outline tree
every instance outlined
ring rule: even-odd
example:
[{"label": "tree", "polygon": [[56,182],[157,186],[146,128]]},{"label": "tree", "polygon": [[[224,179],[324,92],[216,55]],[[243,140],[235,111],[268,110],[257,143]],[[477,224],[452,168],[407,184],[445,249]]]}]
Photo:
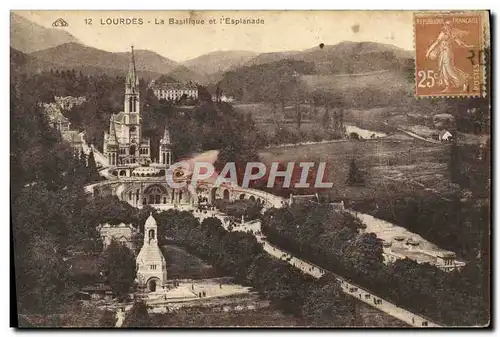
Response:
[{"label": "tree", "polygon": [[349,138],[352,140],[360,140],[361,138],[358,133],[354,132],[350,132],[352,133],[349,133]]},{"label": "tree", "polygon": [[15,262],[17,297],[18,304],[20,312],[37,312],[44,313],[56,309],[68,299],[72,290],[71,283],[68,277],[68,270],[64,263],[56,241],[52,235],[48,234],[43,234],[39,235],[33,234],[27,237],[26,233],[16,233],[15,238]]},{"label": "tree", "polygon": [[460,184],[463,180],[462,179],[461,171],[460,154],[457,142],[458,141],[454,140],[451,145],[450,148],[450,154],[448,168],[451,182]]},{"label": "tree", "polygon": [[105,310],[99,320],[99,327],[105,328],[114,327],[115,327],[116,321],[116,316],[115,312],[107,310]]},{"label": "tree", "polygon": [[100,180],[100,176],[98,171],[93,151],[90,151],[90,153],[87,160],[87,167],[89,176],[91,181],[93,181]]},{"label": "tree", "polygon": [[358,167],[354,158],[351,161],[348,175],[347,184],[350,186],[355,186],[364,185],[365,182],[361,172],[358,168]]},{"label": "tree", "polygon": [[105,264],[104,262],[105,273],[109,284],[116,295],[121,298],[125,297],[128,293],[134,282],[136,271],[136,266],[134,254],[125,246],[113,240],[107,248],[105,252]]},{"label": "tree", "polygon": [[329,106],[325,103],[324,107],[325,113],[324,111],[323,122],[323,126],[325,130],[329,130],[330,128],[330,119]]},{"label": "tree", "polygon": [[149,317],[148,309],[147,305],[142,301],[136,301],[130,310],[127,314],[123,324],[124,327],[152,327],[152,322],[150,315]]},{"label": "tree", "polygon": [[316,284],[315,284],[306,297],[305,303],[302,308],[302,313],[305,319],[313,325],[318,326],[333,327],[352,326],[355,320],[355,308],[352,302],[346,299],[337,281],[333,279],[327,281],[323,279],[329,276],[325,276]]}]

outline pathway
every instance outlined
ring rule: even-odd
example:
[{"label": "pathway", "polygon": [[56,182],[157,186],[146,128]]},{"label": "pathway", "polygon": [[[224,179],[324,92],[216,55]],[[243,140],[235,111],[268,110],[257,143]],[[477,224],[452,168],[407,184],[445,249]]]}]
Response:
[{"label": "pathway", "polygon": [[414,138],[425,141],[426,142],[436,144],[441,144],[441,142],[436,140],[431,139],[420,136],[412,132],[401,128],[396,126],[392,126],[390,125],[386,122],[382,123],[387,126],[392,127],[398,130],[399,131],[404,133]]},{"label": "pathway", "polygon": [[[420,315],[415,314],[392,303],[353,283],[346,280],[338,275],[332,273],[340,283],[344,293],[355,298],[392,316],[414,327],[439,327],[441,326]],[[268,253],[276,258],[285,260],[290,264],[304,272],[316,278],[319,278],[324,275],[326,271],[319,267],[311,263],[296,257],[264,240],[260,234],[261,228],[260,220],[241,224],[233,228],[233,231],[250,231],[256,237],[257,241],[263,244],[263,249]],[[222,221],[226,229],[228,224]]]},{"label": "pathway", "polygon": [[117,320],[115,324],[115,327],[120,327],[122,326],[125,319],[126,313],[122,308],[118,308],[116,312],[116,318]]}]

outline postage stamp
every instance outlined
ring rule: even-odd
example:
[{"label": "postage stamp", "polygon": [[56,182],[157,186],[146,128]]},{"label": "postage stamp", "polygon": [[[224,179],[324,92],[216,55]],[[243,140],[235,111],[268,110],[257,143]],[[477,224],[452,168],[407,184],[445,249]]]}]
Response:
[{"label": "postage stamp", "polygon": [[485,94],[484,39],[484,30],[482,13],[476,12],[461,12],[459,13],[419,13],[414,15],[415,67],[415,92],[417,97],[438,96],[458,97],[463,96],[480,96]]}]

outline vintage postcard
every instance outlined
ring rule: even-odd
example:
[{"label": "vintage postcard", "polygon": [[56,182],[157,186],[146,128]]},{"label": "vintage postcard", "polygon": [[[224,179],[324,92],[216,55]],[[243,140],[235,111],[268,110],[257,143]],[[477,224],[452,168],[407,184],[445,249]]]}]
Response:
[{"label": "vintage postcard", "polygon": [[409,328],[489,327],[491,323],[491,171],[490,12],[482,11],[61,11],[15,10],[10,13],[10,179],[13,276],[11,325],[23,328],[51,327],[154,328],[189,327],[386,327]]}]

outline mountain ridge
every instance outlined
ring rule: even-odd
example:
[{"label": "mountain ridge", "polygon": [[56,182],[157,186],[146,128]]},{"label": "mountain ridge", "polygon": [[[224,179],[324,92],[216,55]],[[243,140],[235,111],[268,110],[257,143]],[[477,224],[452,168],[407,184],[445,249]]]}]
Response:
[{"label": "mountain ridge", "polygon": [[225,51],[216,51],[204,54],[189,60],[182,62],[181,64],[200,74],[211,75],[227,71],[238,67],[260,54],[255,52],[240,50],[227,50]]},{"label": "mountain ridge", "polygon": [[28,53],[54,47],[58,45],[70,42],[74,42],[79,43],[80,41],[75,37],[69,33],[61,29],[55,28],[47,28],[29,20],[20,15],[10,12],[10,45],[15,49],[25,53]]}]

